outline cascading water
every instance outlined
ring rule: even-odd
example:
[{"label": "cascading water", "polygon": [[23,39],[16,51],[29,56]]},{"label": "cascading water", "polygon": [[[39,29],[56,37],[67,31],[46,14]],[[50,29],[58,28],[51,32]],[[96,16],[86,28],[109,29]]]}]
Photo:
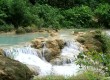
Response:
[{"label": "cascading water", "polygon": [[46,50],[47,50],[45,42],[43,44],[42,55],[42,59],[46,61],[45,57],[44,56]]},{"label": "cascading water", "polygon": [[[66,45],[62,50],[60,56],[61,57],[63,57],[63,64],[61,65],[53,65],[45,60],[45,58],[42,54],[42,58],[41,58],[37,55],[41,54],[38,50],[30,47],[13,48],[8,49],[4,49],[5,54],[4,52],[4,54],[8,57],[12,58],[21,62],[28,65],[37,66],[35,67],[40,69],[39,70],[38,72],[40,76],[49,75],[61,75],[68,76],[75,75],[79,69],[79,66],[76,65],[75,62],[74,62],[78,54],[82,51],[83,51],[82,48],[78,42],[72,41],[66,41]],[[45,43],[43,49],[43,54],[45,54],[45,50],[46,48]],[[68,63],[66,62],[71,61]],[[37,70],[36,68],[36,70],[35,73]]]}]

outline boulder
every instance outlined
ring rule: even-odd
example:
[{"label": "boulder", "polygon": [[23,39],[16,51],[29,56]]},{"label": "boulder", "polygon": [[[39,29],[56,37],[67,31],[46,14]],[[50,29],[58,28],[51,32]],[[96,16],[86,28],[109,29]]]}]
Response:
[{"label": "boulder", "polygon": [[43,42],[47,41],[46,40],[45,38],[37,38],[33,40],[32,41],[32,47],[37,48],[38,49],[43,47]]},{"label": "boulder", "polygon": [[4,56],[3,52],[4,54],[4,52],[1,48],[0,51],[0,56]]},{"label": "boulder", "polygon": [[31,65],[27,65],[28,67],[34,75],[37,75],[35,76],[39,75],[40,69],[38,66]]},{"label": "boulder", "polygon": [[46,46],[47,48],[51,48],[55,47],[59,48],[59,46],[56,40],[49,40],[47,41],[46,42]]},{"label": "boulder", "polygon": [[94,51],[102,52],[101,46],[99,46],[92,44],[85,44],[86,49],[90,51],[96,50]]},{"label": "boulder", "polygon": [[61,65],[68,64],[73,62],[73,58],[68,57],[64,56],[59,56],[56,58],[51,60],[50,63],[53,65]]},{"label": "boulder", "polygon": [[[33,40],[32,45],[33,43],[33,47],[38,49],[42,49],[42,55],[43,53],[47,61],[49,61],[54,58],[58,55],[60,54],[61,50],[64,46],[65,42],[61,39],[47,39],[49,40],[45,39],[38,39],[40,38]],[[44,50],[44,48],[45,48],[45,49]]]},{"label": "boulder", "polygon": [[46,60],[50,61],[50,60],[54,58],[60,54],[61,50],[64,46],[64,44],[65,44],[63,40],[59,39],[54,39],[56,40],[50,40],[46,41],[46,48],[48,49],[46,53],[45,54]]},{"label": "boulder", "polygon": [[84,44],[85,40],[86,41],[84,37],[78,37],[77,40],[79,42],[83,44]]},{"label": "boulder", "polygon": [[84,49],[84,50],[88,51],[92,51],[92,50],[100,52],[102,52],[103,45],[101,41],[97,39],[100,38],[101,34],[101,32],[99,31],[90,31],[88,32],[84,33],[86,34],[80,33],[84,35],[79,35],[76,40],[85,46]]},{"label": "boulder", "polygon": [[56,32],[51,32],[50,35],[52,37],[58,36],[58,33]]},{"label": "boulder", "polygon": [[8,58],[3,56],[0,56],[0,80],[30,80],[32,77],[33,73],[31,72],[27,66],[19,62]]},{"label": "boulder", "polygon": [[63,49],[65,44],[65,42],[61,39],[56,39],[56,43],[57,42],[60,49]]},{"label": "boulder", "polygon": [[45,50],[44,55],[45,59],[49,62],[50,62],[50,60],[55,58],[60,54],[61,50],[57,48],[47,48],[49,49]]}]

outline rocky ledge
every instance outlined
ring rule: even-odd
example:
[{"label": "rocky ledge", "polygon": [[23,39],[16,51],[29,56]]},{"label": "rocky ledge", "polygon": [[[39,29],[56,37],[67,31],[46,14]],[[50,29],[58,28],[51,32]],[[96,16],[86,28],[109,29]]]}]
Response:
[{"label": "rocky ledge", "polygon": [[0,55],[0,80],[30,80],[32,77],[33,73],[29,70],[27,66],[23,64],[18,61],[13,60],[2,55]]},{"label": "rocky ledge", "polygon": [[[63,49],[65,42],[61,39],[51,39],[41,38],[37,38],[32,41],[32,46],[37,49],[41,49],[42,51],[40,52],[44,53],[44,55],[47,61],[49,61],[59,55],[61,51],[61,49]],[[44,49],[46,50],[43,50]]]}]

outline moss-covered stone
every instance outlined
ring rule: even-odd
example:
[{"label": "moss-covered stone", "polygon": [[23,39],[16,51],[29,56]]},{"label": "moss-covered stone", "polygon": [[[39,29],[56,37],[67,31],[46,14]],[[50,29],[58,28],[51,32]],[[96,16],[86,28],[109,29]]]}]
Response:
[{"label": "moss-covered stone", "polygon": [[29,70],[27,66],[19,62],[8,58],[3,56],[0,56],[0,80],[30,80],[30,79],[32,76],[32,72]]},{"label": "moss-covered stone", "polygon": [[[84,32],[86,33],[82,35],[78,35],[77,41],[84,45],[89,51],[95,50],[94,51],[102,52],[103,50],[103,45],[101,41],[99,39],[100,35],[101,37],[101,32],[99,31],[87,31],[89,32]],[[97,40],[97,38],[98,38],[98,39]]]},{"label": "moss-covered stone", "polygon": [[4,56],[3,52],[4,54],[4,52],[1,48],[0,51],[0,56]]}]

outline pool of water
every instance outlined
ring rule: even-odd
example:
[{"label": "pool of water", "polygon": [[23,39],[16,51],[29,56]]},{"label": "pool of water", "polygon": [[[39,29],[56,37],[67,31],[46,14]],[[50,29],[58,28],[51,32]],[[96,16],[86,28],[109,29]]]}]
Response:
[{"label": "pool of water", "polygon": [[[45,32],[38,32],[34,33],[28,33],[20,35],[12,34],[0,34],[0,47],[6,47],[10,46],[8,47],[18,45],[19,46],[20,45],[24,45],[32,40],[36,38],[41,37],[47,38],[49,35],[49,33]],[[74,38],[70,36],[72,36],[71,33],[71,32],[75,30],[73,29],[63,29],[59,31],[59,35],[63,38],[65,39],[69,39]]]},{"label": "pool of water", "polygon": [[15,45],[24,44],[28,42],[29,42],[35,38],[40,37],[48,37],[48,33],[44,32],[46,33],[29,33],[20,35],[12,34],[0,34],[0,47],[12,46]]}]

